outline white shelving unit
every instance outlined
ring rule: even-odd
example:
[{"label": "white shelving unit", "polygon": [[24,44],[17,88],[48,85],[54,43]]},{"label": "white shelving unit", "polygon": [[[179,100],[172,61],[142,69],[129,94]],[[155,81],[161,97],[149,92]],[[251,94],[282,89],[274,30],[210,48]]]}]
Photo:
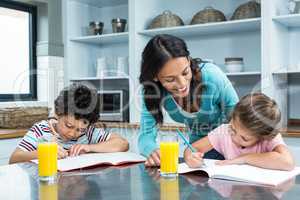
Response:
[{"label": "white shelving unit", "polygon": [[165,28],[159,28],[150,30],[146,30],[139,32],[139,34],[149,36],[154,36],[158,34],[169,34],[181,37],[198,36],[216,34],[232,33],[239,32],[243,32],[259,30],[260,28],[261,22],[260,18],[256,18],[254,19],[236,20],[223,22],[211,23],[195,25],[188,25],[175,27]]},{"label": "white shelving unit", "polygon": [[75,77],[70,79],[70,81],[87,81],[92,80],[90,81],[99,80],[114,80],[129,79],[129,76],[108,76],[106,77]]},{"label": "white shelving unit", "polygon": [[289,75],[296,74],[300,74],[300,70],[288,70],[284,71],[283,70],[279,71],[276,71],[272,73],[275,75],[288,75],[291,74]]},{"label": "white shelving unit", "polygon": [[101,45],[105,45],[123,43],[128,43],[129,36],[127,31],[123,33],[115,33],[100,35],[90,36],[86,36],[71,38],[70,41],[77,42],[92,44]]},{"label": "white shelving unit", "polygon": [[128,1],[126,0],[99,0],[101,1],[97,0],[75,0],[78,2],[92,6],[97,7],[111,7],[120,5],[124,5],[128,4]]},{"label": "white shelving unit", "polygon": [[291,27],[289,28],[296,27],[300,27],[300,14],[289,14],[291,15],[287,15],[277,16],[273,18],[274,21],[279,23],[287,27]]},{"label": "white shelving unit", "polygon": [[258,71],[254,71],[252,72],[241,72],[227,73],[229,72],[225,73],[225,74],[230,77],[233,76],[244,76],[242,77],[249,76],[260,76],[261,74],[262,73]]},{"label": "white shelving unit", "polygon": [[[300,115],[300,108],[296,107],[297,103],[296,99],[300,97],[294,90],[300,88],[300,82],[294,77],[299,75],[299,71],[288,66],[297,66],[300,61],[298,54],[300,50],[299,40],[300,36],[300,14],[289,15],[287,9],[288,0],[261,0],[261,18],[247,19],[195,25],[189,25],[194,14],[208,6],[212,6],[224,13],[228,20],[237,7],[249,0],[203,0],[199,1],[189,0],[172,0],[172,4],[167,0],[153,0],[149,1],[127,0],[65,0],[63,4],[65,35],[65,58],[66,73],[68,80],[96,80],[100,79],[95,76],[95,63],[97,58],[103,56],[129,56],[129,71],[130,87],[129,91],[132,98],[130,106],[130,122],[139,122],[140,116],[139,108],[140,90],[138,79],[140,71],[141,54],[148,41],[157,34],[170,34],[180,37],[186,41],[192,57],[197,57],[205,59],[211,59],[223,69],[224,57],[243,57],[245,66],[244,72],[236,73],[226,73],[240,96],[253,91],[262,91],[275,99],[281,107],[283,118],[282,123],[286,124],[288,118]],[[169,10],[182,18],[185,24],[184,26],[148,30],[147,28],[152,19],[165,10]],[[117,17],[127,18],[129,30],[125,33],[111,34],[110,20]],[[91,21],[104,21],[104,34],[99,36],[87,36],[83,31]],[[287,107],[288,103],[292,106]],[[281,76],[285,74],[289,76]]]}]

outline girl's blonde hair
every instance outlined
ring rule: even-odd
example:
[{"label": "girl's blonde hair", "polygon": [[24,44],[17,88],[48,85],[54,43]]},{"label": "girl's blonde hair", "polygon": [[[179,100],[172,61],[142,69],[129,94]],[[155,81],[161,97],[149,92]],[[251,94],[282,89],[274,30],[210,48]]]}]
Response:
[{"label": "girl's blonde hair", "polygon": [[260,139],[271,139],[275,137],[279,132],[278,125],[281,119],[281,113],[279,108],[277,104],[274,100],[262,93],[252,93],[243,97],[237,104],[232,114],[232,119],[234,120],[238,119],[241,124],[246,128],[250,130],[254,135]]}]

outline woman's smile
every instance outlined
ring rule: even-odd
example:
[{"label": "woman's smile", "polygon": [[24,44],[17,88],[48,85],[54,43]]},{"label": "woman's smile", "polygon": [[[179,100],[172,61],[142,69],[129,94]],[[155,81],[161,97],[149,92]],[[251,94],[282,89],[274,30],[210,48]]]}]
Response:
[{"label": "woman's smile", "polygon": [[189,86],[185,86],[185,87],[173,90],[175,91],[173,92],[180,96],[183,97],[187,96],[189,92]]}]

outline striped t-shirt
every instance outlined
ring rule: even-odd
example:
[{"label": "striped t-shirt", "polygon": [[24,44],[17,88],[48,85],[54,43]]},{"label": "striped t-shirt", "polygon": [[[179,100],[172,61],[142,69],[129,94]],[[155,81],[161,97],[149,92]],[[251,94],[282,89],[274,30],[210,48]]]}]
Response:
[{"label": "striped t-shirt", "polygon": [[[51,132],[50,125],[49,127],[49,122],[45,120],[42,121],[34,124],[28,131],[19,144],[18,147],[24,151],[33,151],[37,150],[38,141],[44,137],[45,138],[46,138],[53,135]],[[73,145],[78,144],[94,144],[98,143],[103,142],[109,139],[110,135],[110,133],[105,129],[100,128],[96,128],[93,126],[89,126],[89,127],[79,138],[70,140],[68,141],[64,141],[58,136],[57,140],[58,144],[62,146],[64,149],[69,150]]]}]

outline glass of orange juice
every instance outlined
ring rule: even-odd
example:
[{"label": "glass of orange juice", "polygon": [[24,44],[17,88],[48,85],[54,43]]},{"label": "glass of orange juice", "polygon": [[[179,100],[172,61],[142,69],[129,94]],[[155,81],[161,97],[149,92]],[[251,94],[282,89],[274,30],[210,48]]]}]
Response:
[{"label": "glass of orange juice", "polygon": [[164,133],[160,133],[160,170],[161,176],[168,177],[175,177],[177,176],[178,164],[179,150],[179,146],[178,137],[176,133],[172,132],[166,132]]},{"label": "glass of orange juice", "polygon": [[54,138],[50,137],[46,138],[44,138],[40,140],[39,139],[38,148],[38,167],[39,179],[42,181],[53,182],[56,180],[57,172],[57,160],[58,146]]}]

